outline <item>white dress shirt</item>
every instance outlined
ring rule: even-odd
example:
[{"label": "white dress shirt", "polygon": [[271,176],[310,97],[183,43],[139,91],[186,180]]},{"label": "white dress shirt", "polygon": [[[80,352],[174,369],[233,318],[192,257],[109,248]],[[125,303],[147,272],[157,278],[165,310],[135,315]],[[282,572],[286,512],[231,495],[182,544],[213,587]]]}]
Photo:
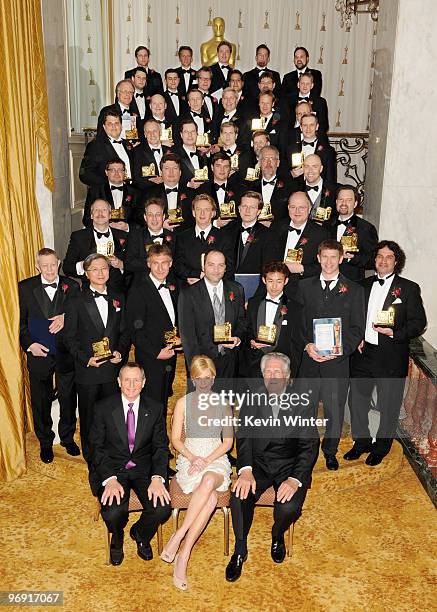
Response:
[{"label": "white dress shirt", "polygon": [[155,159],[158,176],[160,176],[161,175],[160,164],[163,154],[163,152],[161,144],[155,145],[148,143],[151,150]]},{"label": "white dress shirt", "polygon": [[394,275],[385,280],[385,277],[380,277],[378,274],[378,278],[383,278],[385,281],[383,285],[376,281],[373,284],[369,298],[366,323],[365,336],[365,341],[374,345],[378,345],[378,332],[373,329],[372,325],[376,320],[377,316],[377,312],[383,309],[383,306],[394,279]]},{"label": "white dress shirt", "polygon": [[221,279],[219,282],[216,286],[212,285],[204,276],[205,283],[211,302],[212,305],[213,303],[214,289],[216,289],[216,292],[220,302],[223,302],[223,293],[224,291],[223,286],[223,282]]},{"label": "white dress shirt", "polygon": [[198,129],[198,134],[204,134],[205,132],[204,118],[201,116],[194,115],[192,111],[190,113],[193,120],[196,124]]},{"label": "white dress shirt", "polygon": [[231,120],[236,113],[237,112],[235,108],[233,111],[229,112],[230,113],[225,112],[226,117],[224,116],[221,123],[227,122]]},{"label": "white dress shirt", "polygon": [[268,179],[271,183],[273,180],[274,184],[272,185],[264,185],[263,182],[264,180],[268,180],[263,177],[261,179],[261,188],[262,192],[263,202],[267,203],[271,203],[271,198],[275,187],[276,185],[277,177],[276,175],[269,179]]},{"label": "white dress shirt", "polygon": [[[245,246],[246,243],[250,232],[245,229],[242,233],[241,231],[241,239],[244,246]],[[249,223],[242,222],[242,227],[244,228],[248,227],[253,228],[254,224],[255,225],[257,221],[256,218],[253,222]]]},{"label": "white dress shirt", "polygon": [[[166,194],[168,209],[176,209],[177,205],[178,191],[173,191],[170,193]],[[172,189],[175,187],[169,187],[171,186],[164,184],[164,188],[167,189]],[[178,188],[178,185],[174,186]]]},{"label": "white dress shirt", "polygon": [[188,92],[190,84],[191,72],[191,65],[189,68],[185,68],[181,66],[182,70],[189,70],[189,72],[183,72],[183,74],[185,85],[186,91]]},{"label": "white dress shirt", "polygon": [[216,194],[218,202],[221,206],[224,202],[226,194],[227,183],[226,182],[220,183],[216,183],[218,182],[214,180],[213,182],[223,186],[224,189],[220,189],[216,191]]},{"label": "white dress shirt", "polygon": [[206,94],[209,92],[202,92],[204,95],[204,102],[209,113],[211,120],[213,116],[213,104],[211,99],[209,95]]},{"label": "white dress shirt", "polygon": [[297,244],[301,237],[306,225],[306,221],[302,226],[298,227],[294,225],[290,222],[289,227],[293,226],[301,230],[300,234],[296,234],[298,233],[293,231],[288,231],[288,234],[284,254],[284,261],[287,255],[288,249],[295,249]]},{"label": "white dress shirt", "polygon": [[[167,288],[161,288],[158,292],[163,302],[171,320],[173,326],[175,323],[175,312],[169,289]],[[157,289],[160,285],[165,283],[167,281],[160,281],[155,278],[152,274],[149,274],[151,280]]]},{"label": "white dress shirt", "polygon": [[[176,114],[179,116],[180,110],[179,100],[179,96],[177,94],[177,91],[172,91],[168,89],[167,91],[169,95],[171,101],[175,109]],[[172,94],[176,94],[176,95],[172,95]]]},{"label": "white dress shirt", "polygon": [[[318,190],[311,189],[306,192],[309,197],[313,206],[316,200],[319,196],[322,190],[323,184],[323,180],[320,176],[319,180],[316,185],[312,185],[311,187],[313,187],[318,186]],[[310,187],[307,182],[306,180],[305,182],[306,186]]]},{"label": "white dress shirt", "polygon": [[[112,241],[114,244],[114,240],[111,229],[112,228],[108,227],[109,235],[108,237],[103,236],[100,238],[98,238],[96,232],[98,231],[93,227],[94,234],[94,238],[96,245],[104,245],[106,249],[107,242]],[[76,270],[77,274],[81,276],[85,274],[83,266],[83,261],[76,263]]]},{"label": "white dress shirt", "polygon": [[53,301],[56,292],[59,285],[59,276],[57,276],[55,280],[50,282],[51,281],[46,280],[41,273],[40,278],[41,276],[41,282],[45,284],[49,284],[56,283],[56,288],[50,287],[44,287],[44,289],[46,293],[50,300],[51,301]]},{"label": "white dress shirt", "polygon": [[146,108],[145,101],[145,96],[136,96],[137,92],[139,94],[144,93],[143,91],[139,90],[135,90],[134,98],[138,107],[141,119],[144,119],[145,115]]},{"label": "white dress shirt", "polygon": [[270,326],[273,324],[277,311],[278,306],[282,297],[283,293],[282,293],[274,298],[267,292],[266,299],[272,300],[277,303],[275,304],[271,302],[266,302],[266,308],[265,325]]},{"label": "white dress shirt", "polygon": [[204,233],[204,235],[205,241],[208,237],[209,233],[211,230],[212,226],[211,224],[208,226],[203,230],[196,224],[195,227],[195,232],[196,238],[199,238],[200,236],[200,232],[203,231]]},{"label": "white dress shirt", "polygon": [[[140,396],[138,396],[136,400],[134,400],[133,404],[132,409],[134,413],[134,423],[135,433],[136,433],[138,418],[139,405],[140,401]],[[124,420],[126,424],[127,422],[127,415],[129,408],[128,404],[133,402],[129,401],[122,393],[121,397],[124,414]],[[115,476],[111,476],[102,482],[102,486],[105,486],[108,481],[118,478],[114,475]],[[96,301],[101,301],[100,299]],[[127,424],[126,426],[127,429]]]},{"label": "white dress shirt", "polygon": [[183,148],[187,154],[192,164],[195,169],[200,169],[199,159],[198,155],[192,156],[189,154],[196,151],[196,148],[190,149],[185,145],[183,145]]},{"label": "white dress shirt", "polygon": [[[337,226],[337,241],[340,242],[341,238],[344,234],[346,230],[346,225],[341,224]],[[339,216],[338,221],[341,222],[346,222],[353,216],[353,212],[352,214],[346,217]]]},{"label": "white dress shirt", "polygon": [[116,185],[110,182],[109,183],[109,184],[113,200],[114,206],[115,209],[119,209],[122,205],[123,197],[123,190],[117,189],[112,190],[111,188],[112,186],[117,187],[122,187],[123,189],[123,185]]},{"label": "white dress shirt", "polygon": [[302,135],[302,141],[315,143],[313,144],[315,145],[302,145],[302,150],[304,154],[304,157],[307,157],[309,155],[314,154],[318,151],[316,151],[317,147],[317,138],[316,138],[312,141],[307,140],[303,137],[303,133]]},{"label": "white dress shirt", "polygon": [[[131,178],[132,174],[131,175],[131,170],[129,157],[122,143],[116,143],[114,139],[110,138],[111,144],[115,151],[117,155],[125,164],[126,174],[127,178]],[[120,134],[119,140],[124,137]]]},{"label": "white dress shirt", "polygon": [[338,282],[338,275],[336,278],[332,279],[325,280],[322,273],[320,275],[320,279],[323,290],[324,288],[325,290],[326,284],[329,284],[329,290],[332,291],[337,284]]},{"label": "white dress shirt", "polygon": [[[104,326],[106,329],[108,317],[108,303],[106,299],[102,297],[95,297],[95,302],[97,307]],[[91,291],[95,292],[103,296],[107,296],[107,290],[101,292],[96,289],[90,284]]]}]

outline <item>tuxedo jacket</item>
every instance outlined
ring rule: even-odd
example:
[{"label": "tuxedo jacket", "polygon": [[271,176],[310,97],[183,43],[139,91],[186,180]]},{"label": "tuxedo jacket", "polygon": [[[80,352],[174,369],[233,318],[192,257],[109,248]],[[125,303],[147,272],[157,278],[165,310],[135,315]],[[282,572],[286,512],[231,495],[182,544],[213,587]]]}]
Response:
[{"label": "tuxedo jacket", "polygon": [[108,361],[97,367],[87,367],[88,361],[93,356],[92,343],[99,341],[106,336],[109,340],[109,346],[112,351],[118,351],[125,359],[130,347],[130,339],[125,316],[125,301],[122,294],[114,292],[108,288],[108,317],[106,327],[103,323],[92,292],[87,288],[78,295],[67,302],[64,332],[65,343],[69,351],[75,360],[76,382],[80,384],[89,385],[101,384],[115,381],[121,364],[113,364]]},{"label": "tuxedo jacket", "polygon": [[[91,204],[97,199],[103,199],[109,202],[113,210],[115,208],[114,203],[113,192],[107,180],[104,184],[89,186],[85,203],[82,222],[85,227],[92,227],[91,210]],[[137,223],[140,215],[138,208],[138,194],[137,190],[124,182],[123,190],[122,206],[125,212],[125,218],[126,222],[133,225]]]},{"label": "tuxedo jacket", "polygon": [[235,271],[239,274],[261,274],[263,265],[274,260],[275,254],[274,240],[275,236],[271,230],[258,222],[255,222],[244,247],[241,239],[242,231],[241,220],[237,219],[232,221],[221,230],[228,236],[233,249],[233,255],[235,263]]},{"label": "tuxedo jacket", "polygon": [[229,85],[229,76],[232,69],[230,65],[227,74],[227,78],[225,78],[218,62],[210,66],[212,74],[212,79],[211,83],[210,90],[213,93],[221,89],[223,89]]},{"label": "tuxedo jacket", "polygon": [[[163,93],[163,84],[161,74],[155,70],[151,68],[147,68],[147,86],[146,84],[148,98],[157,93]],[[125,71],[124,79],[130,79],[133,75],[134,70],[139,66],[135,66],[137,67]]]},{"label": "tuxedo jacket", "polygon": [[[241,186],[241,181],[239,180],[238,173],[233,173],[229,178],[226,184],[224,203],[227,203],[231,201],[234,201],[236,205],[236,211],[237,215],[239,214],[238,210],[238,206],[240,203],[241,195],[242,191]],[[206,185],[207,191],[215,201],[217,209],[217,216],[219,216],[220,207],[219,202],[217,195],[218,192],[214,186],[214,181],[212,177],[211,179]]]},{"label": "tuxedo jacket", "polygon": [[[247,113],[237,109],[236,113],[231,117],[230,121],[238,127],[237,146],[246,148],[250,148],[251,144],[251,131],[250,126],[247,120],[248,118]],[[220,135],[220,128],[224,118],[225,112],[222,105],[220,104],[213,122],[213,141],[217,142]]]},{"label": "tuxedo jacket", "polygon": [[[206,93],[206,94],[202,92],[204,97],[203,110],[206,115],[212,120],[213,120],[215,116],[218,109],[218,103],[219,105],[217,98],[210,93]],[[212,113],[211,113],[207,104],[205,100],[208,99],[211,103],[211,105]]]},{"label": "tuxedo jacket", "polygon": [[[83,158],[81,162],[79,173],[79,177],[82,182],[89,186],[96,186],[103,185],[108,181],[105,172],[107,162],[119,158],[107,135],[103,133],[87,144]],[[130,152],[126,142],[123,140],[123,146],[130,159]]]},{"label": "tuxedo jacket", "polygon": [[240,361],[245,363],[245,376],[252,377],[256,375],[260,376],[260,362],[262,357],[271,351],[280,352],[288,356],[291,362],[291,377],[295,376],[298,370],[304,348],[301,323],[302,315],[302,305],[294,299],[283,293],[273,321],[277,328],[276,343],[270,347],[259,349],[253,349],[250,345],[250,340],[256,340],[258,331],[260,325],[265,325],[266,317],[266,289],[263,283],[263,291],[249,299],[247,309],[247,335]]},{"label": "tuxedo jacket", "polygon": [[[113,104],[102,107],[98,117],[97,126],[97,136],[106,134],[103,128],[103,119],[104,115],[107,110],[111,110],[117,112],[122,118],[123,114],[123,110],[116,98]],[[136,116],[136,125],[138,132],[139,139],[143,133],[144,135],[144,122],[147,117],[148,111],[148,103],[146,99],[146,108],[145,117],[141,119],[138,107],[135,100],[135,93],[129,106],[129,113]]]},{"label": "tuxedo jacket", "polygon": [[189,278],[200,278],[201,270],[201,255],[212,250],[219,250],[225,255],[226,265],[225,278],[232,279],[234,275],[234,262],[232,246],[228,237],[222,230],[212,227],[204,244],[195,235],[195,226],[192,226],[178,234],[176,242],[175,255],[173,267],[176,275],[181,281],[185,281]]},{"label": "tuxedo jacket", "polygon": [[[282,95],[294,94],[298,88],[298,70],[294,70],[286,74],[285,73],[282,83]],[[308,68],[311,72],[314,78],[314,85],[311,91],[312,91],[313,96],[317,97],[321,95],[322,85],[322,73],[317,70],[312,68]]]},{"label": "tuxedo jacket", "polygon": [[[175,225],[173,231],[174,235],[178,234],[182,231],[194,225],[194,219],[192,211],[192,201],[196,195],[204,193],[209,193],[210,189],[208,182],[204,182],[196,189],[189,188],[180,180],[178,187],[177,198],[177,205],[181,210],[184,222],[178,225]],[[168,196],[166,192],[164,184],[150,186],[146,193],[146,198],[159,198],[163,200],[166,205],[165,211],[167,215],[168,207]]]},{"label": "tuxedo jacket", "polygon": [[266,72],[270,72],[273,76],[275,86],[273,92],[277,99],[281,96],[281,80],[279,72],[267,68],[261,71],[256,66],[254,68],[244,73],[243,78],[244,83],[243,90],[243,95],[248,97],[257,103],[259,94],[260,93],[258,85],[260,74],[264,74]]},{"label": "tuxedo jacket", "polygon": [[178,91],[180,95],[186,98],[189,91],[193,88],[197,88],[197,71],[192,68],[189,69],[190,73],[190,76],[188,88],[186,87],[185,78],[185,73],[183,68],[180,66],[175,69],[178,74],[180,81],[178,87]]},{"label": "tuxedo jacket", "polygon": [[[83,284],[87,287],[88,281],[85,275],[78,275],[76,268],[76,264],[85,260],[88,255],[96,252],[96,247],[95,234],[92,227],[87,228],[75,231],[71,234],[67,252],[63,264],[63,270],[65,274],[72,277],[81,279]],[[127,246],[128,234],[123,231],[111,228],[112,235],[114,240],[114,253],[116,257],[124,261],[125,251]],[[115,291],[123,293],[125,284],[127,280],[118,268],[110,267],[108,286]]]},{"label": "tuxedo jacket", "polygon": [[[181,176],[180,183],[186,188],[187,183],[193,178],[195,173],[195,169],[191,161],[191,156],[188,155],[184,148],[181,146],[175,148],[174,153],[180,157],[181,163]],[[199,166],[201,169],[205,167],[209,167],[208,157],[197,153],[199,161]]]},{"label": "tuxedo jacket", "polygon": [[[325,134],[329,131],[329,117],[326,99],[320,96],[315,96],[312,90],[309,96],[309,101],[312,107],[312,110],[316,115],[319,126],[319,131]],[[295,108],[301,96],[296,88],[296,92],[288,95],[283,101],[289,111],[289,117],[293,124],[296,121]]]},{"label": "tuxedo jacket", "polygon": [[[272,146],[279,147],[280,135],[282,131],[283,121],[282,122],[280,111],[274,110],[269,120],[264,129],[267,133],[269,137],[270,143]],[[259,108],[255,110],[248,122],[248,127],[251,131],[251,122],[252,118],[260,118]]]},{"label": "tuxedo jacket", "polygon": [[[349,220],[344,235],[356,233],[358,238],[358,244],[359,252],[355,253],[353,257],[350,261],[344,260],[340,266],[340,270],[344,276],[352,280],[357,281],[363,280],[365,276],[365,271],[373,269],[374,262],[373,255],[378,242],[378,235],[375,226],[369,222],[354,214]],[[325,224],[331,238],[336,240],[338,223],[338,214]]]},{"label": "tuxedo jacket", "polygon": [[[142,170],[143,166],[147,166],[154,165],[155,177],[159,176],[160,171],[151,147],[146,141],[135,148],[133,152],[132,167],[132,177],[134,186],[139,190],[140,190],[143,197],[147,195],[146,190],[154,186],[154,183],[150,181],[150,177],[143,177]],[[161,145],[163,156],[172,150],[169,147]]]},{"label": "tuxedo jacket", "polygon": [[[306,489],[310,485],[312,471],[318,455],[319,443],[319,436],[316,426],[287,423],[286,418],[309,418],[308,409],[303,405],[292,405],[284,400],[283,407],[278,416],[279,424],[271,425],[266,420],[261,427],[249,419],[273,419],[273,409],[266,400],[268,394],[264,384],[252,394],[253,400],[250,405],[243,405],[239,416],[241,424],[236,435],[237,443],[237,473],[242,467],[251,466],[255,479],[260,474],[269,474],[278,487],[285,479],[292,477],[298,479]],[[293,397],[293,388],[287,388],[285,392],[289,397]]]},{"label": "tuxedo jacket", "polygon": [[53,357],[61,369],[68,371],[73,369],[73,362],[64,342],[64,330],[59,331],[55,336],[56,344],[56,354],[45,357],[34,357],[28,350],[29,346],[36,341],[32,336],[33,323],[39,320],[46,320],[56,315],[65,313],[67,301],[79,293],[80,289],[77,282],[64,276],[59,275],[59,283],[53,301],[51,301],[42,285],[41,275],[37,275],[18,282],[18,286],[20,313],[20,344],[27,357],[27,365],[29,370],[33,372],[48,372],[53,365]]},{"label": "tuxedo jacket", "polygon": [[[251,149],[244,146],[237,146],[234,155],[238,155],[238,168],[230,174],[229,180],[233,183],[234,191],[242,192],[242,183],[246,176],[247,170],[249,167],[253,167],[253,152]],[[231,160],[232,154],[227,153],[228,156]],[[225,146],[220,149],[226,152]]]},{"label": "tuxedo jacket", "polygon": [[165,99],[166,103],[165,117],[168,122],[174,125],[178,122],[180,116],[185,115],[188,109],[188,105],[186,101],[186,97],[178,92],[177,96],[179,101],[179,114],[177,111],[174,103],[173,102],[173,96],[166,90],[163,95]]},{"label": "tuxedo jacket", "polygon": [[[275,222],[288,217],[288,199],[292,190],[292,185],[290,180],[283,178],[278,174],[277,178],[270,201],[272,212]],[[259,180],[253,181],[245,181],[246,188],[262,194],[262,176]]]},{"label": "tuxedo jacket", "polygon": [[[377,355],[375,357],[378,361],[378,367],[381,377],[406,377],[408,373],[409,351],[409,344],[411,340],[422,334],[426,326],[427,322],[419,285],[412,281],[395,274],[393,281],[383,306],[383,311],[391,307],[395,310],[395,320],[393,330],[393,338],[378,333]],[[372,286],[377,276],[365,278],[361,283],[364,289],[366,316]],[[363,357],[356,351],[352,360],[352,376],[354,364],[359,362]]]},{"label": "tuxedo jacket", "polygon": [[[193,285],[184,288],[181,292],[179,297],[178,312],[181,338],[187,364],[190,364],[193,356],[204,354],[214,359],[218,359],[218,345],[213,342],[213,331],[215,320],[212,303],[203,279]],[[246,331],[246,324],[244,308],[244,289],[238,282],[223,279],[223,297],[225,301],[225,321],[232,323],[232,335],[244,339]],[[233,350],[224,348],[226,352]]]},{"label": "tuxedo jacket", "polygon": [[349,280],[340,273],[336,286],[325,297],[319,276],[302,280],[299,284],[296,298],[303,306],[302,330],[305,344],[314,342],[313,319],[339,317],[342,321],[342,334],[343,355],[339,356],[332,360],[320,363],[315,361],[304,352],[298,376],[305,378],[321,377],[326,378],[349,377],[349,358],[364,337],[365,323],[364,290],[360,285]]},{"label": "tuxedo jacket", "polygon": [[[182,141],[180,131],[181,127],[181,123],[186,120],[195,120],[187,104],[185,112],[179,116],[175,123],[173,138],[176,148],[180,149],[182,146]],[[200,114],[203,120],[204,133],[207,133],[209,136],[209,140],[211,143],[213,138],[212,131],[212,121],[207,110],[204,105],[201,110]]]},{"label": "tuxedo jacket", "polygon": [[167,479],[168,443],[163,414],[163,405],[148,397],[141,394],[136,427],[134,449],[130,452],[127,435],[127,429],[121,395],[117,394],[101,400],[95,404],[93,420],[89,435],[92,468],[90,472],[90,482],[93,493],[97,494],[104,480],[112,476],[117,476],[126,473],[125,466],[130,459],[137,465],[130,469],[129,473],[138,478],[144,478],[146,487],[152,475],[159,475],[163,478]]},{"label": "tuxedo jacket", "polygon": [[[318,245],[329,237],[328,232],[313,221],[308,220],[304,228],[296,245],[296,249],[302,248],[303,252],[302,265],[305,267],[302,276],[298,274],[290,274],[289,281],[285,288],[286,293],[290,294],[295,288],[301,278],[307,278],[320,275],[321,269],[317,259]],[[276,258],[280,261],[284,260],[285,251],[288,235],[288,229],[290,225],[290,220],[283,219],[277,223],[276,222],[271,226],[271,230],[277,235],[276,246]]]},{"label": "tuxedo jacket", "polygon": [[[314,219],[315,212],[318,207],[325,208],[331,207],[331,218],[325,223],[329,223],[334,215],[335,207],[336,186],[328,183],[327,181],[322,178],[322,184],[317,192],[317,196],[312,206],[310,213],[310,219]],[[307,186],[303,175],[292,181],[292,188],[293,192],[300,191],[306,191],[310,196],[311,188]]]},{"label": "tuxedo jacket", "polygon": [[[323,166],[323,170],[321,174],[322,178],[331,184],[337,184],[337,177],[336,154],[335,149],[330,145],[328,140],[322,137],[319,137],[314,148],[314,153],[320,157]],[[288,146],[287,146],[282,168],[284,171],[289,173],[291,168],[291,159],[293,153],[300,153],[302,150],[302,141],[296,142],[291,141]],[[293,181],[298,181],[301,177],[298,178]]]},{"label": "tuxedo jacket", "polygon": [[[147,265],[147,255],[148,247],[154,243],[147,227],[141,228],[135,228],[130,231],[124,261],[124,265],[127,272],[136,273],[140,273],[144,272],[149,273],[149,269]],[[175,237],[171,231],[163,228],[162,232],[164,235],[163,243],[169,247],[174,255],[175,243]]]}]

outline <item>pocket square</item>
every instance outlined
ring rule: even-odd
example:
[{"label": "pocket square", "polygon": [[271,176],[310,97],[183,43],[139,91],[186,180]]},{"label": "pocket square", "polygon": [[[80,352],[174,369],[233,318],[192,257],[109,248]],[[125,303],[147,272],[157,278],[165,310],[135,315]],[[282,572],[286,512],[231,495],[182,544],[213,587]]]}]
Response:
[{"label": "pocket square", "polygon": [[121,311],[121,308],[117,308],[115,309],[116,313]]},{"label": "pocket square", "polygon": [[391,303],[394,304],[401,304],[402,302],[403,301],[399,298],[397,298]]},{"label": "pocket square", "polygon": [[282,322],[282,326],[284,326],[288,324],[288,321],[287,320],[283,320]]}]

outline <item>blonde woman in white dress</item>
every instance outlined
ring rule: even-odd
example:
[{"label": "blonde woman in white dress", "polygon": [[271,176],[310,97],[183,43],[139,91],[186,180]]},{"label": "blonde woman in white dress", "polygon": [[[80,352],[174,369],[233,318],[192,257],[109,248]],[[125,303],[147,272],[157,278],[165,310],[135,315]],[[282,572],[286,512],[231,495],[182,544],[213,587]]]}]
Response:
[{"label": "blonde woman in white dress", "polygon": [[192,548],[207,524],[216,507],[218,492],[227,490],[230,484],[231,467],[227,455],[233,444],[232,412],[229,407],[217,404],[218,395],[212,391],[216,373],[215,365],[209,357],[201,355],[193,358],[190,368],[190,374],[195,390],[177,401],[174,411],[171,437],[172,443],[178,454],[176,465],[176,480],[184,493],[193,493],[181,527],[173,533],[161,555],[161,559],[169,563],[174,562],[173,582],[176,587],[182,590],[187,590],[187,566]]}]

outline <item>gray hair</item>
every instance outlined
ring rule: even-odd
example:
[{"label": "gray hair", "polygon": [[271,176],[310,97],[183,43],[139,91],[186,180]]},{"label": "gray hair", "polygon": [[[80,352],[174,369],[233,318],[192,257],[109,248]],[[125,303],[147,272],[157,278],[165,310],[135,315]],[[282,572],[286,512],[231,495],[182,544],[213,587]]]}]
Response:
[{"label": "gray hair", "polygon": [[230,87],[225,87],[227,88],[223,89],[222,96],[222,98],[224,94],[230,92],[233,94],[236,101],[238,100],[238,96],[236,92]]},{"label": "gray hair", "polygon": [[91,203],[90,210],[92,214],[92,212],[94,207],[97,202],[104,202],[107,206],[109,211],[111,211],[112,208],[110,203],[106,200],[103,198],[97,198]]},{"label": "gray hair", "polygon": [[285,370],[286,377],[289,378],[291,373],[290,362],[290,358],[284,354],[279,352],[274,352],[274,351],[266,354],[262,357],[260,365],[261,370],[263,377],[268,361],[272,359],[276,359],[280,361],[283,365]]},{"label": "gray hair", "polygon": [[277,147],[274,146],[269,144],[269,145],[264,146],[261,150],[259,156],[261,160],[262,157],[264,152],[270,151],[274,153],[276,158],[279,159],[280,157],[279,151]]}]

